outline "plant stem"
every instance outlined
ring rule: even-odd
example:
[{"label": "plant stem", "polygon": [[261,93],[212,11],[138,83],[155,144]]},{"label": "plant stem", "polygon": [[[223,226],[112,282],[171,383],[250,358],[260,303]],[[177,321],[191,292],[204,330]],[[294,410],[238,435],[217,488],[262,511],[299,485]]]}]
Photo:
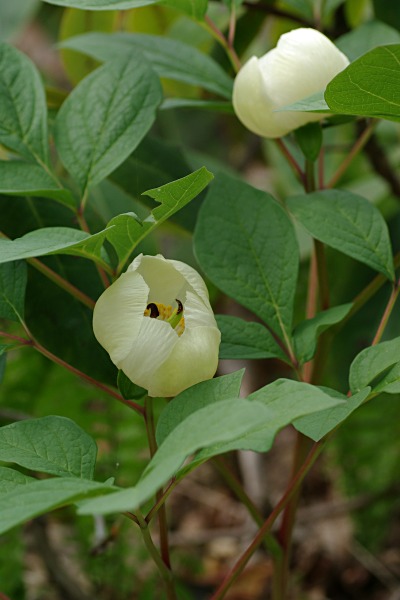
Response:
[{"label": "plant stem", "polygon": [[376,119],[371,119],[371,120],[366,128],[354,144],[352,148],[326,186],[326,188],[333,188],[341,178],[352,162],[366,144],[372,133],[377,121]]},{"label": "plant stem", "polygon": [[225,37],[224,35],[210,18],[210,17],[206,15],[204,20],[201,24],[216,40],[224,49],[236,74],[238,72],[241,66],[240,60],[233,46]]},{"label": "plant stem", "polygon": [[165,585],[168,600],[177,600],[172,572],[167,566],[160,555],[151,537],[148,524],[141,513],[137,510],[136,516],[143,538],[145,544],[149,552],[149,553],[157,567]]},{"label": "plant stem", "polygon": [[303,171],[281,138],[277,138],[275,141],[279,149],[293,169],[298,176],[299,180],[304,183],[305,176]]},{"label": "plant stem", "polygon": [[390,296],[377,330],[371,345],[375,345],[380,342],[385,329],[399,294],[400,288],[400,282],[398,281],[394,285]]},{"label": "plant stem", "polygon": [[[162,488],[156,492],[156,500],[159,507],[158,510],[158,517],[160,541],[160,548],[162,560],[168,569],[171,569],[170,555],[169,551],[168,534],[168,528],[165,504],[165,498]],[[145,411],[144,415],[151,458],[153,457],[157,450],[157,446],[155,432],[153,398],[147,397],[145,401]]]},{"label": "plant stem", "polygon": [[[243,570],[251,557],[263,541],[264,537],[270,530],[273,524],[281,512],[287,505],[309,471],[322,450],[327,438],[325,440],[314,444],[302,466],[290,483],[285,493],[264,523],[250,545],[242,555],[228,574],[210,600],[221,600],[233,583]],[[285,600],[281,595],[280,599],[277,595],[276,600]]]}]

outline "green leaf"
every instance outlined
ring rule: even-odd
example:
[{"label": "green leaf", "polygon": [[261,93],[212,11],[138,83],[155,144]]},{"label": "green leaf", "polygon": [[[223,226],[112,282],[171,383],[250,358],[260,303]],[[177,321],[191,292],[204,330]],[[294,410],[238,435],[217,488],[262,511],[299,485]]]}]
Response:
[{"label": "green leaf", "polygon": [[244,434],[253,428],[259,426],[260,422],[267,422],[269,415],[268,408],[259,403],[235,398],[220,401],[206,406],[191,414],[175,428],[159,447],[156,453],[144,471],[136,487],[128,488],[122,491],[108,495],[106,499],[100,498],[96,501],[84,502],[79,509],[79,514],[104,514],[128,510],[134,510],[147,500],[175,474],[181,466],[186,458],[199,449],[214,444],[230,441]]},{"label": "green leaf", "polygon": [[204,17],[207,10],[208,0],[162,0],[161,4],[165,5],[185,13],[197,20],[203,20]]},{"label": "green leaf", "polygon": [[351,364],[349,378],[350,388],[354,394],[367,385],[371,385],[373,389],[373,393],[400,393],[400,336],[390,341],[386,341],[367,348],[357,355]]},{"label": "green leaf", "polygon": [[156,200],[159,204],[144,221],[140,221],[135,214],[131,213],[119,215],[111,220],[108,225],[107,239],[114,247],[118,255],[120,267],[127,260],[134,249],[146,236],[167,219],[185,206],[201,192],[214,177],[204,166],[198,170],[178,180],[143,193]]},{"label": "green leaf", "polygon": [[342,305],[331,308],[319,313],[315,317],[306,320],[302,322],[295,328],[293,336],[295,352],[296,356],[300,363],[305,363],[312,359],[316,349],[318,337],[327,329],[343,320],[347,315],[351,309],[352,303]]},{"label": "green leaf", "polygon": [[190,45],[180,41],[165,37],[143,34],[117,33],[112,34],[94,33],[88,33],[65,41],[60,46],[64,48],[69,48],[81,52],[101,61],[105,61],[123,56],[129,53],[142,52],[160,77],[180,81],[202,87],[231,101],[233,81],[221,67],[211,58]]},{"label": "green leaf", "polygon": [[379,210],[363,197],[341,190],[324,190],[305,195],[289,198],[287,202],[288,208],[313,237],[355,259],[382,273],[390,279],[394,280],[394,268],[390,241],[387,226]]},{"label": "green leaf", "polygon": [[210,100],[206,100],[194,98],[166,98],[160,106],[160,110],[165,110],[185,108],[191,108],[207,110],[229,114],[234,114],[234,111],[232,103],[227,101]]},{"label": "green leaf", "polygon": [[317,123],[309,123],[295,130],[296,139],[306,159],[313,162],[318,158],[323,140],[321,124]]},{"label": "green leaf", "polygon": [[386,24],[376,20],[371,21],[363,24],[338,38],[334,43],[352,62],[369,51],[379,46],[391,44],[396,44],[400,43],[400,33],[395,29]]},{"label": "green leaf", "polygon": [[373,0],[373,9],[375,14],[377,18],[384,22],[389,24],[397,29],[400,29],[400,13],[399,6],[397,2],[389,2],[386,0]]},{"label": "green leaf", "polygon": [[371,391],[371,387],[367,387],[349,398],[333,390],[326,388],[320,388],[330,396],[334,398],[342,399],[343,405],[330,408],[317,413],[302,417],[293,423],[294,427],[302,433],[317,442],[350,416],[366,399]]},{"label": "green leaf", "polygon": [[18,464],[28,469],[60,476],[65,476],[92,479],[96,460],[97,448],[94,440],[75,423],[68,418],[57,416],[48,416],[42,418],[20,421],[0,428],[0,460]]},{"label": "green leaf", "polygon": [[288,363],[288,358],[276,341],[273,336],[265,326],[259,323],[246,321],[237,317],[225,315],[216,315],[217,323],[222,335],[219,357],[221,359],[256,359],[277,358]]},{"label": "green leaf", "polygon": [[2,2],[0,10],[0,39],[2,40],[9,39],[25,25],[27,24],[39,7],[40,3],[39,0],[29,0],[29,3],[25,0],[13,0],[13,2]]},{"label": "green leaf", "polygon": [[272,446],[276,434],[284,427],[294,422],[300,417],[308,415],[319,414],[326,409],[343,405],[343,397],[333,396],[322,389],[306,383],[283,379],[279,379],[258,390],[249,396],[247,400],[260,402],[268,408],[269,416],[266,421],[260,421],[255,428],[242,437],[235,439],[232,443],[221,444],[217,447],[207,449],[199,453],[196,461],[201,462],[213,455],[238,449],[251,450],[258,452],[267,452]]},{"label": "green leaf", "polygon": [[324,91],[320,91],[313,94],[295,102],[275,110],[273,112],[293,111],[310,112],[320,112],[322,113],[330,111],[329,107],[326,102],[324,96]]},{"label": "green leaf", "polygon": [[54,178],[40,166],[16,161],[0,161],[0,193],[10,195],[26,195],[52,198],[68,206],[75,208],[76,204],[69,190],[62,188],[58,183],[55,177]]},{"label": "green leaf", "polygon": [[205,448],[191,466],[196,465],[210,457],[233,449],[248,448],[262,451],[270,448],[274,437],[280,429],[302,415],[339,404],[343,401],[330,397],[314,386],[287,380],[278,380],[247,399],[228,399],[215,402],[193,412],[177,425],[163,442],[144,472],[137,486],[112,494],[105,499],[101,498],[83,503],[78,511],[82,514],[104,514],[135,509],[147,500],[177,472],[186,458],[201,448]]},{"label": "green leaf", "polygon": [[299,253],[296,238],[291,221],[280,205],[268,194],[256,189],[241,181],[221,174],[212,186],[200,211],[195,234],[195,250],[199,263],[206,274],[215,285],[259,316],[278,336],[282,336],[288,346],[292,324],[293,304],[298,271]]},{"label": "green leaf", "polygon": [[162,412],[158,421],[156,434],[157,444],[161,445],[171,432],[185,419],[191,414],[213,403],[239,397],[241,385],[244,373],[244,369],[232,373],[199,383],[183,391],[171,401],[167,405]]},{"label": "green leaf", "polygon": [[159,0],[43,0],[51,5],[64,6],[86,10],[125,10],[149,5],[158,3]]},{"label": "green leaf", "polygon": [[23,53],[6,44],[0,43],[0,143],[13,150],[28,160],[42,164],[48,162],[47,110],[44,89],[39,75],[34,65]]},{"label": "green leaf", "polygon": [[11,347],[13,346],[9,345],[0,344],[0,384],[2,381],[4,376],[6,365],[6,353],[8,349],[13,348]]},{"label": "green leaf", "polygon": [[[11,263],[0,266],[0,317],[19,322],[24,320],[24,308],[27,277],[26,265],[22,262],[11,262]],[[2,241],[4,240],[0,240],[0,249]],[[1,250],[0,255],[1,258]]]},{"label": "green leaf", "polygon": [[328,84],[325,94],[325,99],[331,110],[337,113],[375,117],[396,121],[400,121],[400,44],[378,47],[359,58],[340,73]]},{"label": "green leaf", "polygon": [[27,476],[18,471],[12,469],[7,467],[0,466],[0,496],[8,493],[14,490],[19,489],[20,493],[23,493],[23,489],[27,484],[32,483],[35,479]]},{"label": "green leaf", "polygon": [[0,239],[0,263],[4,263],[25,258],[35,257],[52,254],[68,254],[85,257],[93,260],[107,267],[107,263],[101,258],[101,249],[108,230],[107,229],[92,235],[90,235],[80,230],[64,227],[49,227],[35,230],[15,240],[6,240]]},{"label": "green leaf", "polygon": [[138,400],[143,398],[147,396],[147,392],[148,391],[134,383],[127,377],[123,371],[119,370],[118,372],[117,383],[118,388],[123,398],[127,400],[133,399]]},{"label": "green leaf", "polygon": [[141,55],[126,54],[100,67],[83,80],[74,90],[63,104],[57,116],[55,126],[55,142],[62,161],[82,190],[97,184],[121,164],[137,146],[153,124],[156,110],[162,99],[162,92],[158,77]]},{"label": "green leaf", "polygon": [[106,494],[113,490],[108,483],[98,483],[93,481],[68,477],[40,480],[36,480],[24,486],[23,490],[19,487],[0,497],[0,534],[37,516],[58,508],[81,501],[99,494]]}]

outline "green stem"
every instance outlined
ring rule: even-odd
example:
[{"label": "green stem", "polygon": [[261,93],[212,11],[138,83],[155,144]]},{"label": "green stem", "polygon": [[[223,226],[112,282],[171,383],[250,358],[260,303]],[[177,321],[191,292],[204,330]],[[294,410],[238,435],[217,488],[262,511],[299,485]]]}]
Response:
[{"label": "green stem", "polygon": [[369,124],[355,143],[350,151],[328,183],[326,187],[328,188],[332,188],[336,185],[350,165],[351,163],[364,147],[368,141],[378,121],[377,119],[371,119]]},{"label": "green stem", "polygon": [[[304,478],[315,462],[323,448],[327,438],[325,440],[314,444],[305,461],[300,469],[290,483],[285,493],[264,523],[250,545],[242,555],[228,574],[210,600],[221,600],[225,595],[228,590],[243,570],[251,557],[264,540],[266,534],[270,531],[273,524],[277,518],[287,505],[301,484]],[[276,596],[276,600],[284,600],[283,597]]]},{"label": "green stem", "polygon": [[397,282],[393,287],[390,297],[386,306],[377,330],[371,345],[375,345],[380,342],[385,329],[398,297],[400,289],[400,282]]},{"label": "green stem", "polygon": [[149,553],[157,567],[165,585],[168,600],[177,600],[172,572],[166,565],[158,551],[153,541],[150,533],[148,524],[140,511],[137,511],[135,516],[139,524],[143,539]]},{"label": "green stem", "polygon": [[281,138],[277,138],[275,141],[279,149],[297,175],[300,181],[304,183],[305,175],[303,171],[289,150],[286,146]]},{"label": "green stem", "polygon": [[206,15],[204,21],[200,23],[224,49],[236,74],[238,72],[241,66],[240,60],[236,53],[235,49],[225,37],[224,35],[210,18],[208,15]]},{"label": "green stem", "polygon": [[[162,488],[156,492],[156,500],[159,507],[158,510],[158,517],[160,541],[160,548],[162,560],[168,569],[171,569],[168,536],[168,528],[165,504],[165,498]],[[153,457],[157,450],[157,446],[155,432],[153,398],[147,397],[145,401],[145,411],[144,415],[151,458]]]}]

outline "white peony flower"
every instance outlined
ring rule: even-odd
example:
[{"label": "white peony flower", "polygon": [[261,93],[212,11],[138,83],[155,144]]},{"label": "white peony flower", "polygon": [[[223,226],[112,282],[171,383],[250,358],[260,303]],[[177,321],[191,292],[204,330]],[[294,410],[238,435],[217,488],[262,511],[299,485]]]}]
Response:
[{"label": "white peony flower", "polygon": [[194,269],[180,261],[168,260],[161,256],[145,256],[140,254],[128,268],[100,297],[95,306],[93,318],[94,333],[98,341],[108,352],[113,363],[126,374],[131,381],[148,390],[149,396],[170,397],[199,382],[213,377],[217,368],[219,347],[221,335],[215,320],[204,281]]},{"label": "white peony flower", "polygon": [[248,129],[257,134],[269,138],[278,138],[307,123],[325,118],[323,114],[291,111],[273,112],[277,109],[284,107],[320,91],[324,91],[328,83],[341,71],[348,66],[349,60],[327,37],[318,31],[310,28],[298,28],[281,36],[276,47],[259,59],[254,57],[244,64],[235,79],[233,91],[233,105],[237,116]]}]

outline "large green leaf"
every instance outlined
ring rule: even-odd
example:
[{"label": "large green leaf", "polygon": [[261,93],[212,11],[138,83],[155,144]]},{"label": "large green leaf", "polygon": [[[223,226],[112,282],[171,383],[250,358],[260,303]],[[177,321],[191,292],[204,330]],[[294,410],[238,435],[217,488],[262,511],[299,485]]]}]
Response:
[{"label": "large green leaf", "polygon": [[0,263],[4,263],[25,258],[35,257],[52,254],[68,254],[85,257],[107,266],[104,260],[101,256],[102,245],[107,233],[107,229],[92,235],[77,229],[62,227],[49,227],[35,230],[15,240],[6,240],[0,239]]},{"label": "large green leaf", "polygon": [[290,219],[280,205],[269,195],[243,182],[225,175],[220,175],[213,184],[200,211],[195,234],[195,250],[199,263],[206,274],[221,290],[251,310],[267,323],[274,332],[285,340],[286,345],[290,344],[294,295],[296,286],[299,256],[296,238]]},{"label": "large green leaf", "polygon": [[15,463],[28,469],[60,476],[75,477],[92,479],[96,460],[97,448],[94,440],[75,423],[68,418],[56,416],[50,416],[41,418],[20,421],[0,428],[0,461]]},{"label": "large green leaf", "polygon": [[142,52],[150,62],[160,77],[180,81],[201,87],[231,100],[233,81],[221,67],[213,59],[186,43],[166,37],[144,34],[116,33],[112,34],[96,33],[88,33],[65,41],[60,46],[68,48],[81,52],[101,61],[106,61],[123,56],[129,53]]},{"label": "large green leaf", "polygon": [[0,43],[0,143],[15,151],[28,160],[41,164],[48,163],[47,113],[44,89],[39,75],[34,65],[23,53],[4,43]]},{"label": "large green leaf", "polygon": [[108,225],[107,239],[114,247],[118,255],[120,267],[124,264],[134,249],[146,236],[167,219],[185,206],[203,190],[214,177],[204,166],[188,176],[143,193],[156,200],[159,204],[144,221],[140,221],[136,215],[132,213],[119,215],[111,220]]},{"label": "large green leaf", "polygon": [[[233,449],[246,448],[250,445],[251,449],[269,448],[276,433],[283,427],[299,416],[341,403],[341,400],[331,398],[313,386],[288,381],[284,385],[281,379],[274,393],[270,388],[269,395],[264,387],[257,396],[252,395],[251,400],[239,399],[230,399],[214,402],[190,414],[173,429],[161,445],[144,472],[136,487],[131,488],[109,495],[106,499],[102,498],[83,503],[80,508],[80,513],[84,514],[99,513],[103,514],[134,509],[148,499],[176,473],[186,458],[201,448],[206,448],[205,453],[201,452],[195,464],[202,462],[211,456]],[[296,390],[295,385],[303,387],[301,391]]]},{"label": "large green leaf", "polygon": [[[27,279],[26,265],[22,262],[12,262],[0,266],[0,318],[8,319],[19,322],[24,320],[24,308]],[[0,240],[0,248],[2,241]]]},{"label": "large green leaf", "polygon": [[363,24],[335,40],[335,45],[352,61],[353,61],[375,48],[379,46],[391,44],[400,44],[400,33],[395,29],[378,20],[373,20]]},{"label": "large green leaf", "polygon": [[239,397],[241,385],[244,373],[243,369],[233,373],[199,383],[183,391],[170,402],[167,405],[161,414],[157,424],[156,436],[158,446],[162,443],[171,432],[174,429],[186,418],[194,412],[216,402],[232,398]]},{"label": "large green leaf", "polygon": [[237,317],[225,315],[216,315],[216,320],[222,336],[219,357],[221,359],[254,359],[277,358],[287,362],[288,358],[282,349],[275,340],[273,336],[265,326],[260,323],[247,321]]},{"label": "large green leaf", "polygon": [[390,341],[383,342],[365,349],[356,356],[350,368],[349,382],[353,394],[367,385],[371,385],[374,393],[386,392],[387,393],[400,393],[400,336]]},{"label": "large green leaf", "polygon": [[363,197],[343,190],[324,190],[305,195],[289,198],[287,202],[289,209],[298,220],[308,231],[314,237],[332,247],[382,273],[390,279],[394,280],[394,270],[391,246],[387,226],[379,210]]},{"label": "large green leaf", "polygon": [[162,99],[162,94],[159,79],[142,55],[125,53],[120,58],[105,64],[92,73],[79,84],[63,104],[57,116],[55,126],[55,138],[57,149],[63,162],[82,190],[97,184],[121,164],[137,146],[153,124],[156,110]]},{"label": "large green leaf", "polygon": [[41,167],[33,164],[16,161],[0,161],[0,194],[15,195],[24,195],[53,198],[68,206],[75,207],[75,202],[69,190],[63,188],[54,177]]},{"label": "large green leaf", "polygon": [[318,336],[331,326],[343,320],[352,308],[352,303],[346,304],[331,308],[319,313],[314,317],[301,322],[295,329],[293,335],[295,351],[296,356],[300,363],[305,363],[313,358],[317,344]]},{"label": "large green leaf", "polygon": [[103,484],[88,480],[66,477],[68,478],[56,478],[41,480],[36,480],[21,488],[20,486],[0,497],[0,534],[37,516],[58,508],[81,501],[99,494],[105,494],[112,489],[109,484]]},{"label": "large green leaf", "polygon": [[356,394],[348,397],[327,388],[321,388],[329,395],[335,398],[342,399],[343,403],[342,405],[323,410],[317,413],[302,417],[294,422],[293,424],[296,429],[313,440],[318,441],[349,417],[367,398],[372,388],[367,387]]},{"label": "large green leaf", "polygon": [[27,476],[20,472],[7,467],[0,466],[0,497],[4,494],[6,494],[18,488],[22,494],[23,492],[23,488],[28,484],[33,482],[34,478]]},{"label": "large green leaf", "polygon": [[131,9],[153,4],[160,3],[171,7],[181,11],[197,19],[202,19],[207,9],[208,0],[43,0],[54,5],[71,7],[86,10],[124,10]]},{"label": "large green leaf", "polygon": [[340,73],[328,84],[325,94],[325,99],[331,110],[337,113],[383,118],[395,121],[400,121],[400,43],[376,48],[359,58]]}]

